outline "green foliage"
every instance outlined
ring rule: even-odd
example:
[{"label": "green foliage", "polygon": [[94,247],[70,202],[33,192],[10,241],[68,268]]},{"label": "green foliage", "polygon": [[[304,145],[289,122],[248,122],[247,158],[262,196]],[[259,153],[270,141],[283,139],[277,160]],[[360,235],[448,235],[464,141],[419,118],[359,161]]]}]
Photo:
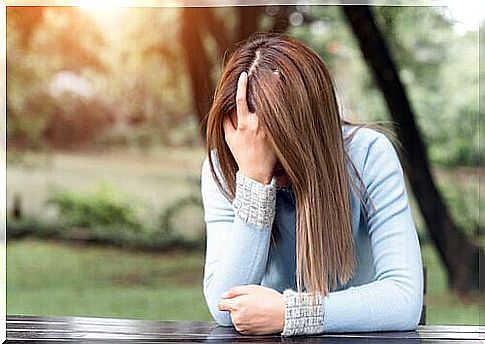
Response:
[{"label": "green foliage", "polygon": [[454,31],[453,23],[445,14],[443,8],[437,7],[433,8],[407,7],[396,9],[384,6],[373,8],[377,21],[388,42],[393,57],[399,69],[401,78],[407,90],[412,106],[416,113],[416,119],[422,131],[432,162],[444,166],[478,166],[480,157],[478,141],[479,136],[478,113],[478,57],[477,32],[459,34]]},{"label": "green foliage", "polygon": [[[417,123],[427,144],[431,162],[443,166],[455,166],[459,165],[478,166],[480,158],[484,158],[483,151],[480,157],[478,127],[478,57],[477,32],[457,33],[452,22],[441,7],[408,7],[374,6],[372,10],[375,16],[377,23],[387,42],[412,106],[415,112]],[[334,6],[312,6],[310,13],[315,19],[312,23],[291,28],[289,33],[299,39],[308,42],[314,50],[318,52],[330,67],[337,83],[339,97],[342,102],[344,116],[356,121],[372,121],[389,120],[389,114],[381,91],[374,82],[372,75],[364,60],[354,36],[342,14],[341,8]]]},{"label": "green foliage", "polygon": [[58,207],[62,220],[67,226],[76,227],[94,228],[99,227],[121,227],[134,232],[139,232],[143,230],[143,226],[137,217],[136,212],[132,204],[125,198],[121,195],[117,193],[113,187],[106,183],[101,183],[95,192],[83,194],[67,190],[57,191],[48,199],[48,203],[52,204]]},{"label": "green foliage", "polygon": [[[478,195],[478,188],[470,190],[466,190],[462,187],[458,187],[450,183],[451,184],[445,184],[440,187],[440,190],[451,212],[452,217],[460,230],[473,240],[473,239],[478,238],[480,233],[484,230],[483,225],[480,220],[480,211],[485,209],[485,200]],[[478,187],[478,179],[477,183],[476,187]]]},{"label": "green foliage", "polygon": [[24,217],[15,221],[7,218],[6,228],[7,226],[7,238],[10,239],[20,238],[34,234],[37,238],[50,238],[61,237],[65,231],[63,226],[58,224],[34,218],[30,217]]},{"label": "green foliage", "polygon": [[104,226],[100,226],[89,228],[79,228],[69,226],[61,222],[54,221],[48,221],[30,217],[26,217],[19,220],[15,220],[7,219],[7,239],[10,240],[26,237],[61,240],[70,243],[77,242],[98,244],[109,246],[135,249],[152,250],[162,250],[182,248],[189,250],[201,250],[204,246],[204,240],[201,238],[188,238],[178,234],[167,235],[163,232],[135,232],[124,227]]},{"label": "green foliage", "polygon": [[46,220],[35,217],[25,216],[20,219],[7,219],[7,233],[9,238],[30,236],[100,243],[124,247],[137,247],[149,249],[181,247],[192,249],[201,249],[205,243],[203,231],[198,227],[198,220],[192,220],[187,224],[188,229],[184,231],[178,215],[183,214],[187,207],[194,207],[201,210],[202,203],[199,195],[182,197],[159,213],[157,223],[149,224],[140,217],[143,212],[143,203],[120,193],[111,185],[105,182],[99,184],[95,192],[84,192],[62,189],[56,189],[46,202],[58,211],[58,217],[54,220]]},{"label": "green foliage", "polygon": [[352,33],[346,22],[342,20],[341,11],[340,6],[310,6],[310,14],[316,19],[311,23],[307,25],[289,27],[288,34],[300,40],[307,42],[322,58],[328,67],[335,70],[342,61],[348,59],[353,52],[351,43],[353,39]]}]

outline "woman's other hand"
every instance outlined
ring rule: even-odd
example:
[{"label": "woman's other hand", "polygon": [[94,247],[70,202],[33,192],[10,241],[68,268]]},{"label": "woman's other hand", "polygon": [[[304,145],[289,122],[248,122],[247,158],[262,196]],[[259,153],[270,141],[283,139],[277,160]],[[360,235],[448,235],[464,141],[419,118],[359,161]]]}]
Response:
[{"label": "woman's other hand", "polygon": [[221,300],[218,306],[220,311],[230,311],[231,319],[237,331],[243,334],[262,334],[279,333],[283,331],[285,319],[285,308],[283,295],[275,290],[257,285],[243,285],[231,289],[222,295]]},{"label": "woman's other hand", "polygon": [[273,170],[276,164],[277,159],[266,137],[266,134],[259,124],[259,120],[256,114],[249,111],[246,98],[247,90],[247,72],[242,72],[239,77],[236,95],[237,121],[237,127],[233,126],[230,116],[226,116],[223,123],[226,141],[237,163],[241,173],[250,178],[264,184],[269,184],[273,176]]}]

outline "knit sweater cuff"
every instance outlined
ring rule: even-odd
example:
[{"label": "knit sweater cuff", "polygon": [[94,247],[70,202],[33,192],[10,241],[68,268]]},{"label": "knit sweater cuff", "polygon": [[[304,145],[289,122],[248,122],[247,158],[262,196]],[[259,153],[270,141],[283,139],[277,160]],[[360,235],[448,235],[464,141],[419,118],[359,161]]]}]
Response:
[{"label": "knit sweater cuff", "polygon": [[240,217],[247,223],[252,225],[260,229],[271,227],[275,216],[276,200],[276,180],[274,177],[270,184],[265,185],[254,180],[237,171],[236,174],[236,192],[233,204],[236,214]]},{"label": "knit sweater cuff", "polygon": [[285,307],[285,323],[284,328],[281,334],[282,336],[303,335],[324,333],[324,298],[318,294],[315,297],[315,303],[312,304],[311,294],[305,293],[300,293],[300,295],[295,291],[288,289],[283,292]]}]

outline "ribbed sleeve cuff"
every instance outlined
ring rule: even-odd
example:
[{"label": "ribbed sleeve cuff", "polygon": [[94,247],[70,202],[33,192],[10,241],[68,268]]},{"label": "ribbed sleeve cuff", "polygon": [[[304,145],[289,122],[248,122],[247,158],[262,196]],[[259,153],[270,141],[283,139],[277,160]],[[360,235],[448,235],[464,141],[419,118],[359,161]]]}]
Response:
[{"label": "ribbed sleeve cuff", "polygon": [[324,300],[321,295],[317,294],[315,298],[315,303],[312,304],[311,296],[307,293],[302,293],[298,296],[298,292],[288,289],[283,292],[285,307],[285,323],[283,331],[280,335],[284,336],[301,335],[324,333]]},{"label": "ribbed sleeve cuff", "polygon": [[271,227],[275,216],[276,200],[276,180],[274,177],[269,185],[265,185],[254,180],[237,171],[236,174],[236,192],[233,204],[236,214],[240,217],[247,223],[261,229]]}]

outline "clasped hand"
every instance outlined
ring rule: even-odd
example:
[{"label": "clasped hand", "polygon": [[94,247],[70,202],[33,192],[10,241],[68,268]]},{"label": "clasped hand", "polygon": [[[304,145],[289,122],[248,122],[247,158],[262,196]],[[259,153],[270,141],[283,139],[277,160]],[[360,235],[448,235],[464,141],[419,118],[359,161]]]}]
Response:
[{"label": "clasped hand", "polygon": [[243,334],[262,334],[279,333],[283,331],[285,319],[285,308],[282,294],[273,289],[257,285],[242,285],[231,289],[222,295],[221,299],[218,305],[219,310],[224,311],[230,311],[230,316],[236,330]]}]

